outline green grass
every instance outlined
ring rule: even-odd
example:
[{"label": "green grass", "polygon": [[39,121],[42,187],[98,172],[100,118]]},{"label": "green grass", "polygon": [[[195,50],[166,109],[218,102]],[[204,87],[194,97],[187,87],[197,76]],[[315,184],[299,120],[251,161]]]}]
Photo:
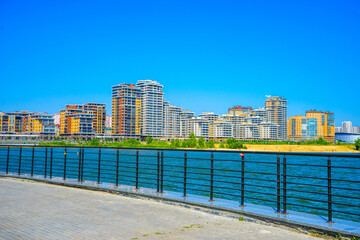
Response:
[{"label": "green grass", "polygon": [[199,149],[212,149],[216,148],[225,149],[246,149],[246,146],[243,144],[264,145],[298,145],[321,146],[345,146],[351,149],[355,149],[355,144],[339,143],[331,143],[321,139],[310,141],[297,142],[287,141],[259,141],[255,140],[249,141],[241,141],[233,139],[227,139],[227,142],[216,143],[212,140],[206,141],[201,137],[198,141],[193,137],[192,139],[178,140],[173,139],[170,142],[151,139],[147,139],[146,143],[142,143],[135,139],[130,139],[119,141],[105,141],[101,142],[96,138],[91,141],[67,141],[63,140],[57,141],[44,141],[39,143],[39,145],[44,146],[88,146],[111,147],[134,148],[150,148],[173,149],[182,149],[186,148]]}]

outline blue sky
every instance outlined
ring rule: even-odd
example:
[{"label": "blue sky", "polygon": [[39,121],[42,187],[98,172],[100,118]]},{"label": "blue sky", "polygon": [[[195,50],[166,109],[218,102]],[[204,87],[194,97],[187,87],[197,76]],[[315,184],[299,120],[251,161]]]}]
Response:
[{"label": "blue sky", "polygon": [[335,112],[336,126],[347,119],[360,126],[359,94],[360,79],[360,1],[354,1],[203,1],[114,1],[22,1],[0,0],[0,78],[1,82],[0,111],[26,110],[55,113],[70,103],[100,102],[107,103],[109,115],[111,112],[111,86],[120,83],[135,83],[140,79],[152,79],[164,84],[165,97],[172,104],[197,112],[212,111],[221,114],[234,105],[258,107],[264,106],[265,95],[280,95],[288,99],[288,116],[301,115],[307,110],[313,109]]}]

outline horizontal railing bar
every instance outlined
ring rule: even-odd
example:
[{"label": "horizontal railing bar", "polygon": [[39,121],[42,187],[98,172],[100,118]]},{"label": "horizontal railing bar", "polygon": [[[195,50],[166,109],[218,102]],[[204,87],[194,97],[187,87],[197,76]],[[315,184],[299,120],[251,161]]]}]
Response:
[{"label": "horizontal railing bar", "polygon": [[324,211],[328,211],[328,209],[321,208],[310,206],[309,206],[298,204],[291,203],[287,202],[287,205],[289,205],[303,207],[311,209],[315,209]]}]

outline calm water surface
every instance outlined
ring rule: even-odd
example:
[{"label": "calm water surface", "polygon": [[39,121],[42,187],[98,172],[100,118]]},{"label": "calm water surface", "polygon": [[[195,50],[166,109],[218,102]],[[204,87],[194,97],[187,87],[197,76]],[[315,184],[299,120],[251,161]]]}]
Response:
[{"label": "calm water surface", "polygon": [[[288,209],[326,216],[328,203],[327,191],[327,180],[313,179],[314,178],[327,178],[327,157],[287,156],[287,195]],[[360,221],[360,169],[350,169],[345,167],[360,168],[359,159],[338,157],[332,158],[332,186],[333,202],[338,204],[333,205],[334,212],[332,217],[356,221]],[[277,192],[276,174],[277,170],[276,155],[254,154],[245,154],[245,202],[269,206],[276,208]],[[241,156],[237,153],[220,153],[214,152],[214,197],[240,201],[241,191]],[[209,196],[210,188],[210,162],[211,153],[201,152],[187,152],[187,159],[187,193]],[[164,190],[183,192],[183,180],[184,152],[178,151],[164,151]],[[157,182],[157,151],[139,150],[139,187],[145,187],[156,188]],[[119,184],[135,185],[136,150],[119,150]],[[116,149],[101,149],[101,182],[115,183],[116,173]],[[84,180],[97,181],[98,169],[99,149],[85,149],[84,166]],[[79,159],[79,150],[74,148],[67,149],[66,178],[78,179]],[[53,176],[63,177],[64,169],[64,148],[53,148]],[[34,175],[45,175],[45,148],[36,148],[34,156]],[[32,148],[22,148],[21,173],[30,173],[32,157]],[[18,172],[20,148],[10,148],[10,157],[9,172]],[[4,172],[6,168],[6,162],[7,148],[0,148],[0,171]],[[47,175],[50,175],[50,150],[48,150]],[[350,215],[341,212],[353,213],[358,215]],[[308,165],[300,166],[295,164]]]}]

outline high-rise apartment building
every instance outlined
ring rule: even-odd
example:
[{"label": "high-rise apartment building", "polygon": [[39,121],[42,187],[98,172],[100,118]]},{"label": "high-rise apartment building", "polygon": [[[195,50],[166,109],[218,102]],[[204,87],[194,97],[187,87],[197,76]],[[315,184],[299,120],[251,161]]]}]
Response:
[{"label": "high-rise apartment building", "polygon": [[231,115],[240,115],[251,114],[249,113],[253,110],[252,107],[247,107],[235,106],[231,108],[229,108],[228,113]]},{"label": "high-rise apartment building", "polygon": [[313,118],[317,119],[318,125],[317,133],[319,137],[321,137],[328,141],[332,141],[331,142],[335,141],[335,124],[334,113],[330,112],[327,112],[312,110],[310,111],[306,111],[306,117],[311,118]]},{"label": "high-rise apartment building", "polygon": [[350,121],[345,121],[343,122],[342,123],[342,132],[345,133],[352,133],[352,122]]},{"label": "high-rise apartment building", "polygon": [[15,133],[15,116],[4,113],[0,113],[0,132],[3,133]]},{"label": "high-rise apartment building", "polygon": [[25,133],[29,134],[42,135],[55,135],[55,126],[53,116],[46,113],[38,113],[26,111],[20,111],[22,112],[0,113],[0,132],[14,134]]},{"label": "high-rise apartment building", "polygon": [[28,123],[27,132],[35,134],[46,135],[55,135],[55,128],[54,119],[52,115],[35,113],[28,117]]},{"label": "high-rise apartment building", "polygon": [[188,111],[182,111],[180,114],[180,136],[183,137],[189,137],[189,136],[191,132],[190,119],[194,117],[195,117],[195,113],[187,110]]},{"label": "high-rise apartment building", "polygon": [[329,112],[325,112],[313,110],[306,112],[306,116],[300,116],[290,117],[288,121],[288,140],[315,140],[321,137],[328,141],[334,141],[335,137],[334,114]]},{"label": "high-rise apartment building", "polygon": [[164,99],[163,104],[163,136],[170,137],[170,128],[169,124],[170,118],[170,105],[169,101],[165,101]]},{"label": "high-rise apartment building", "polygon": [[270,97],[266,99],[265,104],[265,108],[268,112],[268,118],[269,122],[276,123],[279,127],[279,133],[278,138],[281,140],[286,140],[287,136],[287,101],[284,97],[274,96],[275,97]]},{"label": "high-rise apartment building", "polygon": [[141,89],[133,84],[119,84],[112,87],[112,114],[111,125],[113,135],[126,136],[130,137],[133,136],[142,136],[142,122],[141,118],[142,110],[142,94]]},{"label": "high-rise apartment building", "polygon": [[84,110],[93,114],[93,130],[95,134],[104,134],[105,132],[106,111],[106,105],[101,103],[85,103],[83,106],[83,110]]},{"label": "high-rise apartment building", "polygon": [[234,137],[233,132],[233,125],[232,125],[230,120],[221,118],[217,120],[210,124],[209,129],[209,137],[214,138],[232,138]]},{"label": "high-rise apartment building", "polygon": [[151,80],[139,80],[137,83],[137,87],[141,88],[142,98],[142,103],[141,107],[142,111],[142,127],[143,131],[141,135],[146,136],[160,137],[163,136],[164,115],[163,108],[163,86],[159,83],[155,81]]},{"label": "high-rise apartment building", "polygon": [[[190,128],[190,133],[194,133],[196,137],[209,137],[209,133],[210,121],[201,117],[194,117],[189,120]],[[187,135],[186,137],[188,137]]]},{"label": "high-rise apartment building", "polygon": [[91,103],[86,103],[82,105],[78,104],[68,105],[67,104],[66,109],[60,111],[60,135],[64,136],[79,135],[88,135],[103,134],[105,129],[105,121],[106,111],[105,104]]},{"label": "high-rise apartment building", "polygon": [[179,107],[175,107],[177,106],[170,105],[169,110],[169,136],[172,137],[179,137],[181,133],[181,126],[180,128],[181,123],[180,118],[180,114],[182,113],[182,109]]},{"label": "high-rise apartment building", "polygon": [[203,119],[208,120],[210,124],[219,119],[219,115],[214,113],[215,112],[204,112],[200,114],[199,117]]}]

